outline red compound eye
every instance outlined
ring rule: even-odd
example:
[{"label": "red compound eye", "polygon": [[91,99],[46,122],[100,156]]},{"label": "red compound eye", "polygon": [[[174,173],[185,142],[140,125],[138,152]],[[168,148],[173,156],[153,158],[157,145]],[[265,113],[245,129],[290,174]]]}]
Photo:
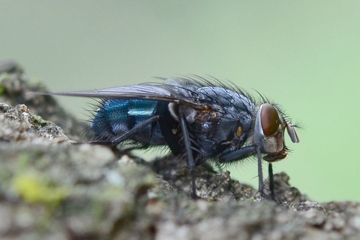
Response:
[{"label": "red compound eye", "polygon": [[265,136],[270,136],[276,133],[279,128],[280,122],[279,116],[277,110],[271,105],[266,103],[262,105],[260,116],[261,120],[261,125],[263,132]]}]

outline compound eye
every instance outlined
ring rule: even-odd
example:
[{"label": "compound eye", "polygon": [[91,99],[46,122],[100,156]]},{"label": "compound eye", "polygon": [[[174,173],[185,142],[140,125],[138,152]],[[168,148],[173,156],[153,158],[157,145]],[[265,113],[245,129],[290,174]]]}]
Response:
[{"label": "compound eye", "polygon": [[271,105],[266,103],[262,105],[262,107],[260,116],[261,120],[261,125],[263,132],[265,136],[270,136],[274,134],[278,131],[280,123],[280,121],[279,116],[277,110]]}]

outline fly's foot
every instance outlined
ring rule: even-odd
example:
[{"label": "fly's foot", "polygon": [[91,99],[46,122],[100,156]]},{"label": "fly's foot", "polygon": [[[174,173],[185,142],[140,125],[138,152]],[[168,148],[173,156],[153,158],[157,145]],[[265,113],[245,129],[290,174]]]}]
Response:
[{"label": "fly's foot", "polygon": [[279,204],[282,204],[284,202],[280,195],[277,194],[273,192],[273,193],[270,192],[264,189],[263,190],[259,190],[255,195],[257,198],[264,199],[268,201],[273,201]]}]

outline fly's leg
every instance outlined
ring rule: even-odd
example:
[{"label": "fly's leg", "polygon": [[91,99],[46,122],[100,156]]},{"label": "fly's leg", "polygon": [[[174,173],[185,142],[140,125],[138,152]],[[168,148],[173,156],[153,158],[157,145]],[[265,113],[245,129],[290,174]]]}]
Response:
[{"label": "fly's leg", "polygon": [[263,178],[262,163],[261,151],[260,148],[257,148],[258,169],[258,180],[259,182],[258,191],[261,195],[263,197],[266,199],[271,199],[275,201],[273,195],[274,197],[274,182],[272,169],[272,165],[273,164],[269,163],[269,178],[270,194],[270,198],[265,192],[265,186]]},{"label": "fly's leg", "polygon": [[258,166],[258,182],[259,180],[258,190],[262,196],[266,196],[266,194],[264,192],[264,184],[263,180],[262,163],[261,152],[260,148],[257,148],[257,152]]},{"label": "fly's leg", "polygon": [[269,163],[268,169],[269,177],[269,186],[271,197],[272,200],[279,203],[280,205],[283,201],[283,200],[279,195],[275,193],[275,186],[273,170],[272,163]]},{"label": "fly's leg", "polygon": [[189,133],[188,132],[188,128],[187,128],[185,116],[180,111],[180,115],[181,131],[182,129],[184,143],[187,157],[188,157],[188,165],[190,169],[191,183],[191,198],[193,199],[197,199],[198,197],[196,193],[195,176],[195,164],[192,151]]},{"label": "fly's leg", "polygon": [[270,195],[266,194],[265,191],[265,185],[263,179],[262,164],[261,153],[260,149],[257,150],[258,166],[258,170],[259,186],[258,190],[262,197],[266,198],[264,199],[272,200],[276,202],[281,203],[282,202],[280,198],[281,197],[276,196],[275,189],[274,180],[274,176],[273,172],[272,163],[269,163],[268,167],[269,181],[269,185]]},{"label": "fly's leg", "polygon": [[123,141],[128,139],[135,134],[139,132],[143,129],[148,125],[154,122],[159,120],[159,114],[148,119],[137,126],[133,128],[127,132],[120,136],[119,136],[114,139],[110,141],[93,141],[89,143],[94,144],[107,145],[116,146],[117,145]]},{"label": "fly's leg", "polygon": [[272,165],[273,164],[269,163],[269,180],[270,196],[268,196],[265,192],[265,187],[263,178],[261,149],[254,145],[250,145],[252,146],[247,146],[237,150],[232,151],[220,156],[219,161],[221,163],[225,163],[244,160],[246,158],[256,154],[257,155],[258,171],[258,177],[259,181],[258,190],[262,197],[273,200],[279,203],[281,203],[281,199],[275,194],[274,177],[273,172]]},{"label": "fly's leg", "polygon": [[[137,126],[133,128],[129,131],[120,136],[119,136],[114,139],[110,141],[90,141],[90,144],[95,144],[102,145],[111,146],[112,150],[116,155],[120,157],[126,153],[126,154],[131,151],[137,149],[142,149],[147,147],[149,145],[143,145],[131,147],[129,147],[123,150],[119,150],[116,146],[123,141],[128,139],[134,135],[135,134],[139,132],[143,129],[148,125],[153,123],[154,122],[159,120],[159,114],[148,119]],[[130,155],[130,157],[134,158],[136,157],[134,157]]]},{"label": "fly's leg", "polygon": [[269,163],[268,167],[269,181],[269,186],[271,197],[275,202],[275,197],[274,182],[274,178],[272,164],[273,163]]}]

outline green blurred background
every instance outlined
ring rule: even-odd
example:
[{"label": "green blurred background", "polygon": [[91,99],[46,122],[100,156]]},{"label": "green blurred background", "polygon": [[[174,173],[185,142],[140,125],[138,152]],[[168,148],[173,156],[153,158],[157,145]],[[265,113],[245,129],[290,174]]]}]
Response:
[{"label": "green blurred background", "polygon": [[[28,76],[40,79],[52,90],[84,90],[153,81],[154,76],[175,76],[192,74],[209,75],[225,80],[230,80],[256,96],[255,90],[282,105],[293,121],[301,124],[303,129],[298,131],[301,140],[300,144],[293,144],[287,136],[287,145],[294,151],[284,160],[275,164],[275,171],[285,171],[290,175],[292,184],[317,201],[346,200],[360,200],[359,185],[360,181],[359,132],[358,126],[360,122],[359,104],[360,96],[358,92],[360,77],[360,1],[146,1],[75,1],[71,0],[53,1],[0,1],[0,59],[7,58],[16,60],[25,67]],[[257,186],[256,162],[250,160],[230,170],[232,175],[240,180]],[[61,102],[81,119],[86,118],[83,109],[88,107],[89,99],[60,98]]]}]

